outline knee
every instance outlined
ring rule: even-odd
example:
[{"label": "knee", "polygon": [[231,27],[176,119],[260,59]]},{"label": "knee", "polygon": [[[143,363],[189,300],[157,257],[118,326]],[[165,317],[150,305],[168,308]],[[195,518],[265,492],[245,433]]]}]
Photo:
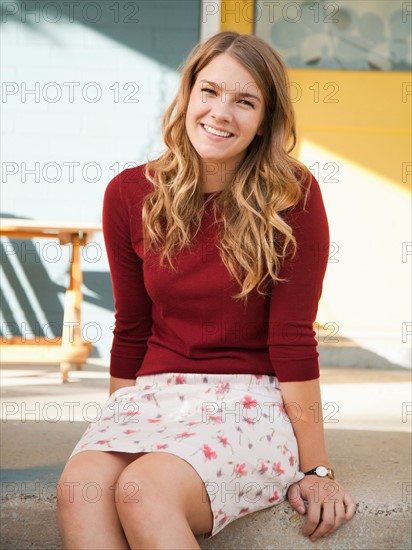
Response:
[{"label": "knee", "polygon": [[57,486],[57,509],[58,513],[62,518],[66,516],[78,515],[82,513],[87,505],[101,501],[104,496],[112,490],[109,483],[96,469],[93,464],[89,464],[84,460],[78,460],[71,459],[66,465],[62,473]]},{"label": "knee", "polygon": [[[148,513],[152,513],[156,508],[160,508],[162,503],[162,495],[155,482],[149,474],[142,472],[138,472],[134,466],[129,468],[125,468],[116,481],[116,495],[115,502],[119,513],[123,517],[132,515],[135,520],[139,517],[143,517]],[[157,507],[152,504],[157,503]]]}]

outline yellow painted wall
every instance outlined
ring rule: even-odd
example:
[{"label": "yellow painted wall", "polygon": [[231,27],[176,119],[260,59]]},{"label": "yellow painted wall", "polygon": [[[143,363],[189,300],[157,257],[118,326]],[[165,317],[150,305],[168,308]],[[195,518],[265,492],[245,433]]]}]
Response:
[{"label": "yellow painted wall", "polygon": [[408,184],[401,175],[405,169],[404,163],[410,162],[410,133],[412,94],[411,76],[402,72],[348,71],[300,69],[290,69],[291,93],[297,99],[294,103],[300,135],[332,150],[356,163],[385,177],[406,191]]},{"label": "yellow painted wall", "polygon": [[254,5],[251,0],[221,0],[220,13],[220,31],[235,31],[244,34],[253,34],[253,15]]},{"label": "yellow painted wall", "polygon": [[371,359],[384,358],[397,365],[406,366],[410,365],[410,292],[410,264],[412,260],[410,241],[411,214],[412,148],[410,129],[412,106],[412,86],[407,73],[398,72],[346,71],[290,69],[289,73],[298,127],[298,145],[295,153],[315,174],[320,184],[328,216],[331,235],[331,253],[318,314],[319,323],[336,323],[340,335],[351,338],[371,352]]}]

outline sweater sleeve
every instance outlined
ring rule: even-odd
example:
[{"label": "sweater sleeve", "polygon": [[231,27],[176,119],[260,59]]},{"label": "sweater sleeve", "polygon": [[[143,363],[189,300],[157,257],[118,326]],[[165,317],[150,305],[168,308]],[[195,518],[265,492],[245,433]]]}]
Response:
[{"label": "sweater sleeve", "polygon": [[152,321],[152,302],[146,291],[143,278],[142,259],[137,255],[132,246],[129,210],[124,200],[124,174],[128,171],[124,171],[112,179],[107,186],[104,194],[102,220],[104,240],[109,264],[114,300],[115,314],[115,325],[111,350],[110,369],[110,376],[129,379],[135,379],[142,363],[147,349],[147,341],[151,333]]},{"label": "sweater sleeve", "polygon": [[319,184],[311,174],[307,179],[311,184],[305,209],[302,208],[302,201],[289,214],[287,223],[292,227],[297,243],[298,248],[294,259],[286,259],[278,276],[288,279],[273,286],[270,307],[268,346],[270,359],[277,377],[280,382],[309,380],[319,378],[320,372],[316,339],[313,327],[316,317],[329,255],[329,226]]}]

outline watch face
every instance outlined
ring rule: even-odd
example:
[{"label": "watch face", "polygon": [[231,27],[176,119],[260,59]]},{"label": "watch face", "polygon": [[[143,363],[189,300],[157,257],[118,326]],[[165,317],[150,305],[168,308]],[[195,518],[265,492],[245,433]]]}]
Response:
[{"label": "watch face", "polygon": [[316,468],[316,474],[321,477],[326,477],[328,472],[328,471],[324,466],[320,466]]}]

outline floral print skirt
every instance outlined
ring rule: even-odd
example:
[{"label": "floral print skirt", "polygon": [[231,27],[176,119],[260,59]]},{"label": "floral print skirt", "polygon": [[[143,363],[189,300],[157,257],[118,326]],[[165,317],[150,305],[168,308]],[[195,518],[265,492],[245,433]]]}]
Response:
[{"label": "floral print skirt", "polygon": [[135,385],[119,389],[112,394],[103,406],[97,418],[88,427],[74,449],[70,457],[82,451],[90,450],[132,452],[169,452],[182,458],[194,467],[204,482],[210,501],[214,519],[212,531],[203,536],[210,539],[230,523],[248,514],[276,505],[286,499],[288,487],[305,476],[299,469],[297,443],[291,423],[285,411],[278,380],[275,376],[247,374],[205,374],[172,372],[137,377]]}]

